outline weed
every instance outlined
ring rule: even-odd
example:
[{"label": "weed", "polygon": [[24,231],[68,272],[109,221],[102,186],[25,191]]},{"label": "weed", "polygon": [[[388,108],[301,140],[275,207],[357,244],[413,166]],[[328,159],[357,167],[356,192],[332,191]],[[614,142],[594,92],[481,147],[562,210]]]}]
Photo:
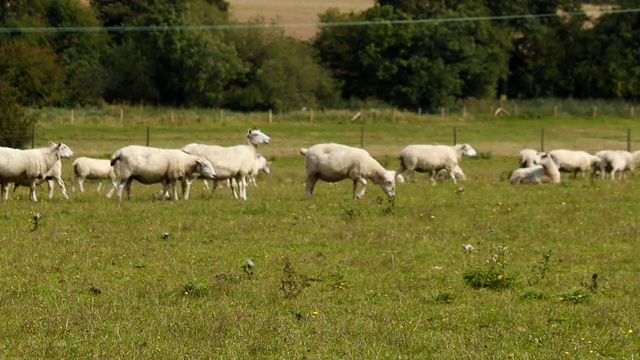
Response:
[{"label": "weed", "polygon": [[183,286],[182,294],[186,296],[195,297],[203,297],[209,294],[209,290],[206,285],[202,284],[195,280],[192,280]]},{"label": "weed", "polygon": [[456,297],[457,296],[453,293],[449,291],[446,291],[442,292],[437,292],[437,293],[433,295],[433,301],[443,303],[449,303],[453,302]]},{"label": "weed", "polygon": [[[382,208],[382,214],[385,215],[395,215],[395,198],[393,197],[388,197],[387,200],[387,206]],[[384,204],[384,200],[382,197],[378,197],[376,202],[380,205]]]},{"label": "weed", "polygon": [[359,209],[348,208],[342,207],[343,213],[344,211],[344,216],[346,220],[353,220],[356,218],[361,216],[361,210]]},{"label": "weed", "polygon": [[496,290],[500,290],[513,287],[517,282],[519,276],[517,272],[507,273],[505,261],[506,263],[505,255],[507,247],[505,246],[499,246],[498,254],[494,255],[483,264],[479,266],[469,266],[463,273],[463,279],[466,284],[476,289],[486,288]]},{"label": "weed", "polygon": [[575,304],[585,302],[588,300],[591,294],[589,291],[583,288],[579,288],[566,293],[561,295],[557,298],[561,301]]},{"label": "weed", "polygon": [[532,274],[530,279],[528,279],[528,285],[534,285],[539,283],[545,278],[547,273],[549,269],[549,265],[550,259],[552,255],[552,251],[550,250],[543,255],[543,260],[538,263],[532,267]]},{"label": "weed", "polygon": [[281,280],[281,290],[283,291],[286,298],[290,298],[295,297],[300,294],[303,289],[310,286],[310,280],[305,276],[298,275],[293,266],[290,259],[287,255],[284,259],[283,276]]},{"label": "weed", "polygon": [[330,276],[332,281],[330,286],[337,289],[343,289],[347,288],[347,287],[345,279],[345,275],[344,268],[343,268],[339,266],[334,273]]},{"label": "weed", "polygon": [[535,289],[528,289],[521,295],[521,299],[526,300],[539,300],[546,299],[547,295],[546,294]]}]

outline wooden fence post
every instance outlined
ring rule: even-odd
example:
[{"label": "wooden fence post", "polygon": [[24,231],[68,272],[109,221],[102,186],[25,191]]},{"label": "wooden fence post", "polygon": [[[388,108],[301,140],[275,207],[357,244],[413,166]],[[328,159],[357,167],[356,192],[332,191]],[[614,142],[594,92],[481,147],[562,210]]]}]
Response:
[{"label": "wooden fence post", "polygon": [[541,131],[541,138],[540,151],[543,152],[544,152],[545,139],[544,128],[542,128]]},{"label": "wooden fence post", "polygon": [[631,129],[628,129],[627,132],[627,151],[630,152],[631,152]]},{"label": "wooden fence post", "polygon": [[598,107],[596,106],[594,106],[593,109],[593,114],[592,116],[594,119],[597,118]]},{"label": "wooden fence post", "polygon": [[365,149],[364,148],[364,124],[361,128],[360,144],[361,148]]},{"label": "wooden fence post", "polygon": [[634,116],[634,108],[633,104],[630,108],[630,117],[633,118]]},{"label": "wooden fence post", "polygon": [[463,106],[463,113],[462,117],[465,118],[467,117],[467,110],[466,106]]},{"label": "wooden fence post", "polygon": [[457,143],[457,129],[454,125],[453,130],[453,145],[456,145]]},{"label": "wooden fence post", "polygon": [[422,113],[422,109],[423,108],[419,107],[418,112],[418,120],[422,119],[421,118]]},{"label": "wooden fence post", "polygon": [[443,121],[446,120],[446,110],[443,106],[441,109],[441,118]]},{"label": "wooden fence post", "polygon": [[124,116],[123,112],[123,108],[120,108],[120,112],[119,121],[120,124],[123,124],[123,118]]},{"label": "wooden fence post", "polygon": [[74,123],[74,110],[75,109],[71,108],[70,121],[71,125],[75,124]]},{"label": "wooden fence post", "polygon": [[269,109],[268,116],[268,121],[270,125],[272,122],[272,109]]},{"label": "wooden fence post", "polygon": [[220,111],[219,118],[221,123],[224,124],[224,109],[221,108]]},{"label": "wooden fence post", "polygon": [[147,147],[148,146],[150,145],[150,128],[151,127],[147,126],[146,143]]},{"label": "wooden fence post", "polygon": [[314,114],[313,109],[308,110],[310,111],[309,118],[309,123],[313,123],[314,119]]},{"label": "wooden fence post", "polygon": [[32,129],[31,144],[31,148],[35,148],[36,132],[36,126],[37,125],[33,124]]}]

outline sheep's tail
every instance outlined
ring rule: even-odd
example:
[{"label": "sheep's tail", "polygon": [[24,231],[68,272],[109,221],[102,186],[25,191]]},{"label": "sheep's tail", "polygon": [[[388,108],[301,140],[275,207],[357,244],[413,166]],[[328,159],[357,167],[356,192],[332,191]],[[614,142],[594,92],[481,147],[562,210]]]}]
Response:
[{"label": "sheep's tail", "polygon": [[300,150],[300,154],[302,155],[306,155],[306,154],[308,150],[307,148],[301,148]]},{"label": "sheep's tail", "polygon": [[120,151],[118,150],[113,154],[111,158],[110,165],[113,166],[120,160],[121,156]]}]

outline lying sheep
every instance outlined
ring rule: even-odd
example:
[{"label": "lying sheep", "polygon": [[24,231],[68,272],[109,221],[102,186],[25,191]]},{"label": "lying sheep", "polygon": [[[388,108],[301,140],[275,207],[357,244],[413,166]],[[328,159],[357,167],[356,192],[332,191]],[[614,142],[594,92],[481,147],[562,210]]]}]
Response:
[{"label": "lying sheep", "polygon": [[606,172],[609,172],[611,176],[611,180],[615,180],[615,174],[619,172],[621,180],[625,170],[633,171],[633,170],[640,160],[640,150],[633,153],[627,151],[603,150],[596,153],[595,155],[601,159],[598,165],[601,179],[605,179]]},{"label": "lying sheep", "polygon": [[[256,164],[257,148],[259,144],[268,144],[271,138],[259,130],[249,130],[246,144],[227,147],[214,145],[194,144],[187,145],[181,149],[188,153],[199,156],[206,159],[211,162],[216,172],[216,179],[235,179],[239,188],[239,197],[245,200],[247,199],[246,190],[247,182],[247,178],[254,170]],[[214,182],[213,192],[217,184]]]},{"label": "lying sheep", "polygon": [[559,183],[561,179],[561,175],[558,168],[552,158],[546,154],[542,154],[539,160],[537,160],[535,165],[528,167],[516,169],[512,174],[509,181],[512,185],[527,184],[555,184]]},{"label": "lying sheep", "polygon": [[409,145],[402,149],[398,158],[400,161],[400,167],[397,173],[402,175],[408,172],[410,175],[413,171],[422,172],[431,172],[433,178],[436,173],[443,169],[447,171],[453,182],[457,184],[456,177],[456,173],[463,173],[459,166],[462,156],[476,156],[476,151],[468,144],[458,144],[453,146],[441,145]]},{"label": "lying sheep", "polygon": [[0,192],[4,192],[4,199],[8,200],[8,188],[9,184],[13,183],[30,187],[30,199],[37,202],[36,192],[36,188],[39,183],[51,176],[50,172],[52,169],[61,158],[72,158],[73,152],[66,144],[60,143],[56,144],[50,142],[50,147],[24,150],[2,147],[0,147],[0,184],[1,188]]},{"label": "lying sheep", "polygon": [[[307,197],[311,199],[316,181],[336,182],[349,178],[353,180],[353,199],[360,199],[365,193],[368,178],[379,185],[389,197],[395,197],[395,184],[396,172],[387,170],[366,151],[362,149],[333,143],[315,145],[307,149],[303,148],[299,152],[305,156],[306,188]],[[357,192],[358,183],[362,184],[361,192]]]},{"label": "lying sheep", "polygon": [[600,158],[585,151],[581,151],[561,149],[557,149],[551,151],[548,153],[555,163],[561,172],[573,173],[575,179],[579,172],[585,173],[594,170],[599,166]]},{"label": "lying sheep", "polygon": [[200,176],[207,178],[214,179],[216,175],[210,161],[177,149],[163,149],[134,145],[130,145],[117,150],[111,157],[110,165],[117,166],[116,172],[119,178],[117,189],[117,197],[121,198],[123,188],[127,188],[127,198],[132,198],[130,189],[133,179],[144,184],[163,183],[163,188],[161,200],[165,200],[169,185],[173,188],[173,199],[178,201],[176,182],[180,179],[182,183],[183,199],[189,199],[189,191],[193,180]]},{"label": "lying sheep", "polygon": [[[40,185],[42,182],[47,181],[48,187],[48,199],[52,199],[54,192],[54,179],[61,190],[62,196],[64,199],[68,199],[68,196],[64,182],[62,179],[62,163],[60,158],[49,171],[43,179],[37,181],[37,185]],[[27,180],[22,182],[16,182],[14,185],[14,193],[19,186],[30,186],[30,184]]]},{"label": "lying sheep", "polygon": [[534,149],[522,149],[518,155],[518,162],[520,168],[524,168],[534,166],[540,159],[541,153]]},{"label": "lying sheep", "polygon": [[99,180],[98,186],[96,191],[100,191],[103,179],[110,179],[113,187],[107,192],[106,197],[110,198],[117,186],[115,167],[111,165],[110,160],[106,159],[100,159],[85,157],[79,157],[72,163],[74,174],[72,180],[72,191],[75,191],[75,183],[79,185],[80,192],[84,192],[84,188],[83,184],[86,179]]}]

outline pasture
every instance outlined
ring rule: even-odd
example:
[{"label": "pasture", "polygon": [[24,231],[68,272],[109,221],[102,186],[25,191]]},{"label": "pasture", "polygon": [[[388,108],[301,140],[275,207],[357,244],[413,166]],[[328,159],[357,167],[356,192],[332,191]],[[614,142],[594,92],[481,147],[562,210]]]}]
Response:
[{"label": "pasture", "polygon": [[[640,134],[640,123],[624,118],[587,119],[451,118],[403,116],[395,123],[387,120],[351,122],[346,115],[319,114],[314,123],[284,119],[268,123],[262,115],[230,114],[223,123],[197,113],[180,114],[171,122],[151,110],[124,124],[87,113],[70,125],[66,114],[48,111],[36,128],[37,147],[51,140],[67,143],[78,156],[108,157],[115,149],[128,144],[145,144],[146,128],[150,127],[150,146],[179,147],[192,142],[231,145],[242,143],[247,129],[257,127],[272,137],[272,143],[259,149],[272,162],[270,175],[259,175],[257,188],[248,188],[248,201],[233,200],[230,190],[221,187],[212,199],[200,182],[194,184],[189,201],[158,201],[155,196],[161,185],[132,184],[132,200],[107,199],[95,192],[96,182],[85,182],[86,193],[70,192],[71,160],[62,161],[70,200],[62,200],[58,188],[52,200],[46,198],[46,185],[38,190],[39,203],[28,202],[28,189],[20,188],[0,209],[2,255],[0,259],[0,353],[1,357],[54,358],[388,359],[445,358],[449,359],[636,358],[640,355],[640,270],[638,208],[640,176],[628,173],[622,181],[564,177],[558,186],[510,186],[506,179],[515,166],[518,149],[540,146],[540,129],[545,129],[546,150],[563,147],[595,151],[604,148],[626,149],[626,133]],[[480,156],[461,160],[469,181],[454,185],[449,180],[433,185],[419,174],[416,181],[397,185],[396,200],[386,200],[381,189],[371,183],[363,200],[351,200],[351,182],[318,183],[312,200],[305,199],[303,160],[297,150],[324,141],[359,146],[364,132],[364,147],[388,169],[398,169],[397,153],[408,143],[451,143],[453,128],[460,143],[471,143]],[[631,148],[638,150],[640,142],[633,139]],[[41,214],[36,225],[32,214]],[[247,258],[256,264],[248,269]]]}]

